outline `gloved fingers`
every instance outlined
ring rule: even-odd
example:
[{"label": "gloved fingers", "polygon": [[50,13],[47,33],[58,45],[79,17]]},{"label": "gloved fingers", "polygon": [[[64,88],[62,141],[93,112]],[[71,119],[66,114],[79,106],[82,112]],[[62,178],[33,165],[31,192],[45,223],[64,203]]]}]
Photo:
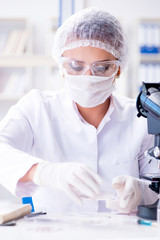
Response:
[{"label": "gloved fingers", "polygon": [[122,213],[126,213],[130,212],[133,208],[132,209],[132,205],[130,205],[130,201],[132,201],[130,197],[129,201],[126,201],[122,199],[117,198],[117,199],[112,200],[108,199],[106,201],[106,207],[112,209],[116,210]]},{"label": "gloved fingers", "polygon": [[80,167],[83,169],[89,173],[89,174],[95,182],[96,183],[100,186],[101,184],[102,186],[103,181],[100,176],[91,169],[88,167],[83,168],[85,167]]},{"label": "gloved fingers", "polygon": [[118,200],[113,200],[107,199],[106,202],[106,208],[113,209],[118,211],[119,209],[119,204]]},{"label": "gloved fingers", "polygon": [[135,209],[138,205],[140,201],[140,198],[135,198],[134,193],[130,198],[129,196],[127,200],[125,200],[123,199],[119,201],[119,204],[121,211],[130,212]]},{"label": "gloved fingers", "polygon": [[76,176],[72,177],[72,180],[69,184],[73,186],[77,191],[78,189],[78,191],[81,195],[93,198],[95,195],[95,191],[89,187],[88,186],[85,181],[85,180],[84,178],[82,182],[81,178],[79,178],[79,176],[74,175]]},{"label": "gloved fingers", "polygon": [[108,200],[110,199],[106,200],[106,208],[107,208],[118,211],[118,212],[123,213],[129,213],[130,211],[130,209],[126,208],[121,208],[119,204],[119,200],[118,199],[116,200]]},{"label": "gloved fingers", "polygon": [[119,200],[119,206],[124,209],[125,208],[126,208],[130,205],[133,200],[133,196],[134,198],[133,194],[125,194],[124,196],[122,195]]},{"label": "gloved fingers", "polygon": [[120,198],[120,206],[123,208],[128,207],[126,206],[131,205],[131,203],[135,201],[137,197],[137,190],[139,193],[139,183],[134,180],[135,179],[129,176],[126,176],[126,178],[125,185],[123,190],[123,194]]},{"label": "gloved fingers", "polygon": [[[90,172],[86,171],[86,169],[85,168],[81,168],[79,172],[74,174],[76,175],[74,176],[76,176],[82,181],[80,182],[84,182],[82,183],[87,186],[94,194],[95,195],[99,194],[100,190],[99,187],[100,187],[98,182],[94,179]],[[95,175],[97,175],[96,173]]]},{"label": "gloved fingers", "polygon": [[137,207],[140,202],[141,198],[141,193],[139,183],[138,181],[131,177],[128,179],[127,180],[125,188],[125,194],[123,196],[123,200],[122,205],[119,206],[121,206],[128,205],[130,209],[131,210],[132,210]]},{"label": "gloved fingers", "polygon": [[123,186],[119,195],[119,205],[121,209],[128,210],[128,212],[132,210],[137,207],[140,201],[141,197],[140,191],[139,182],[134,179],[133,177],[129,176],[124,176],[125,182],[125,184]]},{"label": "gloved fingers", "polygon": [[73,190],[72,186],[68,185],[64,187],[66,188],[62,190],[71,198],[69,199],[72,199],[76,204],[81,205],[82,205],[82,202],[81,197],[80,199],[78,192],[77,194],[75,190],[74,192],[74,188]]},{"label": "gloved fingers", "polygon": [[112,181],[112,186],[115,190],[119,192],[120,189],[121,191],[121,189],[125,184],[126,179],[125,176],[116,176]]},{"label": "gloved fingers", "polygon": [[119,204],[118,202],[119,207],[123,209],[127,208],[131,200],[133,192],[131,186],[131,179],[130,179],[126,176],[118,176],[114,178],[112,182],[112,185],[116,191],[119,197],[119,202],[118,200]]},{"label": "gloved fingers", "polygon": [[126,195],[126,198],[128,198],[128,194],[130,194],[131,195],[134,190],[135,182],[133,178],[129,176],[127,176],[125,182],[125,187],[124,187]]}]

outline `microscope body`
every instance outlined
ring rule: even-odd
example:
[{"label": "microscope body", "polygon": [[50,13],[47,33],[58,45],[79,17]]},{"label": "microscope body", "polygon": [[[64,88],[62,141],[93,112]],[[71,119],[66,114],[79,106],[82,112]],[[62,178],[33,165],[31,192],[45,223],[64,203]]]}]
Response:
[{"label": "microscope body", "polygon": [[[143,83],[142,87],[142,91],[140,93],[137,98],[137,108],[138,112],[137,116],[139,117],[142,116],[146,118],[147,118],[148,132],[150,134],[154,135],[154,146],[148,150],[148,155],[151,159],[160,161],[160,83]],[[138,207],[138,211],[137,215],[140,217],[148,219],[157,220],[157,207],[159,200],[154,203],[154,204],[146,206],[142,205]],[[158,194],[160,193],[160,173],[152,173],[148,174],[140,175],[140,178],[142,178],[151,182],[149,186],[152,190]],[[157,161],[157,166],[159,165]]]}]

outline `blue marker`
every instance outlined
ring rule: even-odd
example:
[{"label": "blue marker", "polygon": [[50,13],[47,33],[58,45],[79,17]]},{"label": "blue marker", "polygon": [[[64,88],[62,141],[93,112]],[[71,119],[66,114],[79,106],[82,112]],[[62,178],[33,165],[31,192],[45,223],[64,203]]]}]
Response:
[{"label": "blue marker", "polygon": [[138,219],[137,222],[137,223],[141,225],[152,226],[157,226],[159,225],[155,222],[153,222],[149,220],[142,219]]}]

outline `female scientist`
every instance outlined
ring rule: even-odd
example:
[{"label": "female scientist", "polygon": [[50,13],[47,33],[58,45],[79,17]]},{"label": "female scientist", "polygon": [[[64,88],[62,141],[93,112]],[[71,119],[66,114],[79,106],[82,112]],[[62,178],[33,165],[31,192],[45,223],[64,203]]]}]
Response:
[{"label": "female scientist", "polygon": [[114,91],[116,87],[116,80],[123,70],[127,59],[127,41],[121,25],[117,19],[104,11],[94,8],[88,8],[76,13],[66,20],[56,33],[53,55],[58,63],[61,73],[65,79],[65,88],[57,92],[44,92],[37,90],[32,90],[10,109],[7,115],[2,121],[0,127],[0,183],[18,197],[32,196],[35,208],[50,211],[107,211],[105,204],[101,201],[94,200],[100,193],[112,193],[112,180],[117,176],[122,175],[114,185],[119,196],[118,200],[107,202],[107,206],[125,212],[130,212],[140,203],[151,203],[155,201],[156,194],[144,186],[140,186],[132,177],[139,177],[139,173],[153,172],[156,167],[154,162],[149,164],[149,160],[143,153],[152,145],[152,139],[147,133],[147,125],[145,118],[137,119],[135,101],[118,95]]}]

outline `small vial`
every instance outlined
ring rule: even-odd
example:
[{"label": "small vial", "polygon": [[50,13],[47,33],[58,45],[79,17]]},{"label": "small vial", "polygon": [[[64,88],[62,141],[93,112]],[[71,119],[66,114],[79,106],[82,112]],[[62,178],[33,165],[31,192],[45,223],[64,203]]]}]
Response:
[{"label": "small vial", "polygon": [[159,198],[157,208],[157,222],[160,226],[160,195],[159,193],[158,198]]}]

